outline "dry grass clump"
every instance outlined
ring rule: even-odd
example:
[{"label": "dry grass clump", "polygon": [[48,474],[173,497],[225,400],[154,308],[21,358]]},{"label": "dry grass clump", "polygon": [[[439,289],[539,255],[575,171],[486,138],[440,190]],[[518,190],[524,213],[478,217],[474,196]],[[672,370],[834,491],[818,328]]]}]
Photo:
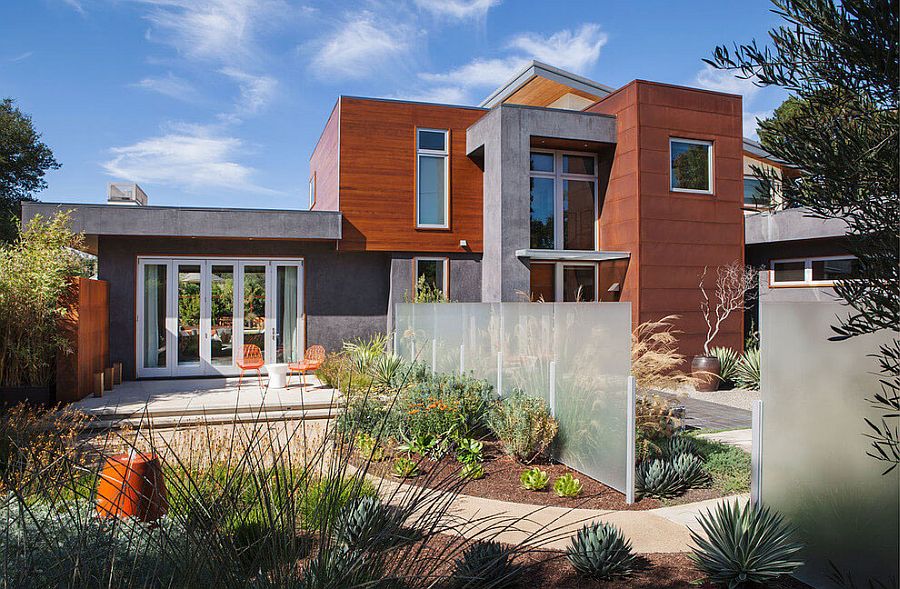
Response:
[{"label": "dry grass clump", "polygon": [[695,386],[698,380],[682,370],[687,358],[678,352],[678,340],[677,335],[681,332],[674,329],[674,322],[680,318],[676,315],[669,315],[658,320],[641,323],[632,333],[632,373],[636,379],[638,388],[645,390],[676,390],[684,386]]}]

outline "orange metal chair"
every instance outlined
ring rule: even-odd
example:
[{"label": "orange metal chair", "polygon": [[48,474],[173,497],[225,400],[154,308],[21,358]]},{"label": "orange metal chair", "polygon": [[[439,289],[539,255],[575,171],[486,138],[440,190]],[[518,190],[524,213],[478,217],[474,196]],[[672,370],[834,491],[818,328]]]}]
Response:
[{"label": "orange metal chair", "polygon": [[288,364],[287,377],[287,381],[286,385],[289,385],[291,375],[295,374],[300,374],[301,378],[301,386],[305,386],[305,375],[309,372],[314,371],[321,367],[326,355],[324,347],[320,345],[313,345],[306,349],[303,361]]},{"label": "orange metal chair", "polygon": [[241,357],[237,360],[236,364],[240,370],[240,374],[238,386],[238,390],[240,390],[243,376],[245,371],[256,371],[260,388],[264,388],[262,381],[261,372],[264,362],[260,348],[254,344],[243,344]]}]

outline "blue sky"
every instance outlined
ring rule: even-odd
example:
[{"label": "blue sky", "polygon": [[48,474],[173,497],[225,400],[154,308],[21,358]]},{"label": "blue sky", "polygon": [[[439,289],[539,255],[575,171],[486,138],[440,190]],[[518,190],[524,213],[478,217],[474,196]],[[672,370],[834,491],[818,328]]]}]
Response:
[{"label": "blue sky", "polygon": [[280,208],[305,208],[309,155],[339,94],[424,100],[474,105],[533,57],[616,88],[636,78],[717,89],[744,94],[745,135],[754,135],[754,117],[771,113],[784,95],[707,69],[701,61],[717,44],[763,38],[778,21],[766,0],[726,2],[509,0],[306,1],[298,0],[5,0],[0,7],[0,96],[11,96],[31,116],[63,167],[47,175],[49,187],[37,197],[50,202],[103,202],[108,180],[136,180],[149,193],[151,204]]}]

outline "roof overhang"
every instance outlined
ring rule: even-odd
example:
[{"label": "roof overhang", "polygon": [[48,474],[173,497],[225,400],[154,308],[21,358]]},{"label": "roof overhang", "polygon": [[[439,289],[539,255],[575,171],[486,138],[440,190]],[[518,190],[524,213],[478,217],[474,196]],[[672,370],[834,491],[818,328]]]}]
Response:
[{"label": "roof overhang", "polygon": [[791,241],[845,237],[848,233],[848,226],[844,220],[838,218],[824,219],[811,216],[808,210],[802,207],[771,212],[766,212],[749,215],[744,218],[745,230],[745,245],[752,245]]},{"label": "roof overhang", "polygon": [[583,250],[559,250],[537,249],[521,249],[516,251],[516,256],[521,259],[528,259],[534,261],[600,261],[630,259],[630,252],[603,251]]},{"label": "roof overhang", "polygon": [[223,208],[198,208],[180,207],[24,202],[22,206],[23,224],[37,215],[48,217],[64,210],[71,214],[71,230],[84,234],[87,252],[96,253],[98,236],[176,237],[300,240],[339,240],[341,236],[341,212]]},{"label": "roof overhang", "polygon": [[501,103],[528,84],[534,83],[534,79],[543,79],[569,88],[590,96],[597,100],[611,93],[614,89],[589,79],[535,60],[525,66],[506,83],[496,90],[479,104],[480,107],[491,108]]}]

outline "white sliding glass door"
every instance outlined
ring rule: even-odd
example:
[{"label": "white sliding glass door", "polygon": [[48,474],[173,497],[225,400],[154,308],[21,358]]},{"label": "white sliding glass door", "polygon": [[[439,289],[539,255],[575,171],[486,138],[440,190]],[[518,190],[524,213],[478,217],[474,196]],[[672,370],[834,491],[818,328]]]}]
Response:
[{"label": "white sliding glass door", "polygon": [[138,263],[136,356],[138,377],[221,375],[237,374],[236,363],[245,344],[258,346],[267,363],[293,361],[302,358],[304,350],[303,262],[296,259],[140,258]]}]

